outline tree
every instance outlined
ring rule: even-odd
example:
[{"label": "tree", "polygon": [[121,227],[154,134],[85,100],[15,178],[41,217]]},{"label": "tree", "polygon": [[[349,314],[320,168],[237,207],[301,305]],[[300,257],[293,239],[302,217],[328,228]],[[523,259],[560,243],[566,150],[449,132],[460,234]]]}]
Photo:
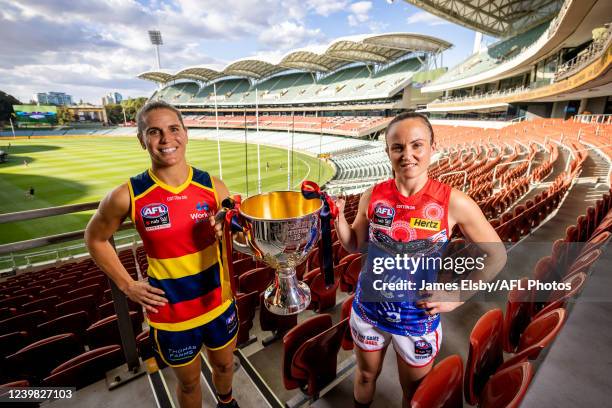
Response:
[{"label": "tree", "polygon": [[136,121],[136,114],[141,107],[145,104],[148,98],[144,97],[140,97],[138,98],[130,98],[122,101],[121,104],[125,110],[126,116],[128,121]]},{"label": "tree", "polygon": [[121,105],[117,104],[108,104],[104,106],[104,107],[106,111],[107,117],[110,123],[115,125],[118,124],[123,123],[124,118],[123,117],[123,111]]},{"label": "tree", "polygon": [[22,103],[11,95],[7,94],[0,90],[0,123],[8,121],[11,116],[13,112],[13,105],[19,105]]},{"label": "tree", "polygon": [[58,124],[61,125],[67,125],[72,122],[74,121],[73,115],[72,114],[68,108],[64,106],[58,106],[57,109],[57,116]]}]

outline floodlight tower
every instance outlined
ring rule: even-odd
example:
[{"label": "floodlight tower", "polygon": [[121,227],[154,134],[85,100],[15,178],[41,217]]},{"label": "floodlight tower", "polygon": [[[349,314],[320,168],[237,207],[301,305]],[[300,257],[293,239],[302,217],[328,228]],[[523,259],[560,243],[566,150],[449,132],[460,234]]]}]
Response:
[{"label": "floodlight tower", "polygon": [[156,55],[157,61],[157,69],[160,70],[161,68],[159,49],[159,46],[164,44],[163,43],[161,32],[158,30],[149,30],[148,33],[151,43],[151,44],[155,46]]}]

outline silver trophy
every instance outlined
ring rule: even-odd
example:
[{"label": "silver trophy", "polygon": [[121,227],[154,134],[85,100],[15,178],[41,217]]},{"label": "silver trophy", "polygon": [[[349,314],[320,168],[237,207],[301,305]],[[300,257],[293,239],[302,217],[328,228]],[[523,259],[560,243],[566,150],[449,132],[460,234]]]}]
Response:
[{"label": "silver trophy", "polygon": [[300,192],[281,191],[261,194],[247,198],[241,205],[239,209],[246,244],[233,240],[234,249],[264,262],[276,270],[275,281],[264,291],[264,302],[267,309],[276,314],[283,315],[297,314],[307,308],[311,300],[310,289],[305,283],[297,280],[296,269],[308,256],[318,242],[320,232],[320,220],[319,215],[323,203],[317,199],[306,200]]}]

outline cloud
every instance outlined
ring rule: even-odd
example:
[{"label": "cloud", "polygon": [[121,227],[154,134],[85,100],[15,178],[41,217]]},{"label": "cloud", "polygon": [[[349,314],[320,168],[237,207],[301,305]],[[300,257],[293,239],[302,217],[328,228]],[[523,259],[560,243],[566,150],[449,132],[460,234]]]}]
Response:
[{"label": "cloud", "polygon": [[[93,0],[86,2],[75,2],[71,0],[22,0],[18,1],[0,0],[0,74],[3,89],[27,101],[33,93],[55,90],[71,93],[77,101],[81,98],[98,104],[101,96],[112,90],[135,96],[150,95],[157,85],[136,78],[137,74],[155,67],[155,55],[146,32],[151,29],[161,29],[164,42],[161,51],[162,67],[173,71],[193,65],[212,64],[224,66],[229,62],[226,55],[232,55],[232,59],[265,52],[281,55],[289,49],[323,41],[325,37],[320,29],[308,27],[307,14],[330,15],[348,6],[348,0],[248,0],[232,1],[231,6],[217,0]],[[218,51],[219,44],[227,45],[227,52]]]},{"label": "cloud", "polygon": [[286,21],[279,24],[276,24],[268,28],[261,33],[259,37],[260,42],[266,45],[267,47],[286,51],[299,45],[306,45],[323,39],[323,35],[320,29],[309,29],[302,25]]},{"label": "cloud", "polygon": [[308,0],[306,3],[309,9],[313,10],[318,14],[326,17],[332,14],[340,11],[345,9],[348,4],[348,0]]},{"label": "cloud", "polygon": [[431,26],[435,26],[439,25],[450,24],[449,22],[441,18],[429,13],[424,11],[421,11],[411,15],[407,19],[407,24],[413,24],[422,23]]},{"label": "cloud", "polygon": [[356,26],[363,23],[367,22],[369,19],[369,12],[372,7],[372,2],[368,1],[360,1],[354,3],[350,5],[349,9],[351,13],[348,17],[348,22],[350,26]]}]

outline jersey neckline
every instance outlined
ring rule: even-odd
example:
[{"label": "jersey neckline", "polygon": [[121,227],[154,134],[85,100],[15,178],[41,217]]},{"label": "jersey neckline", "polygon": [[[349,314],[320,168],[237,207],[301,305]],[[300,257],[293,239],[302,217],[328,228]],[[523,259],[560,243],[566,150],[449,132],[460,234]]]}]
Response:
[{"label": "jersey neckline", "polygon": [[396,178],[390,179],[394,193],[403,201],[411,201],[418,198],[423,195],[431,183],[432,179],[428,177],[427,181],[424,186],[415,193],[409,196],[406,196],[401,193],[398,188],[396,182]]},{"label": "jersey neckline", "polygon": [[154,182],[159,186],[164,189],[174,194],[178,194],[179,193],[189,186],[192,181],[193,177],[193,167],[188,165],[189,169],[189,173],[187,179],[180,185],[175,187],[169,185],[165,183],[157,177],[154,173],[151,168],[147,170],[149,175]]}]

